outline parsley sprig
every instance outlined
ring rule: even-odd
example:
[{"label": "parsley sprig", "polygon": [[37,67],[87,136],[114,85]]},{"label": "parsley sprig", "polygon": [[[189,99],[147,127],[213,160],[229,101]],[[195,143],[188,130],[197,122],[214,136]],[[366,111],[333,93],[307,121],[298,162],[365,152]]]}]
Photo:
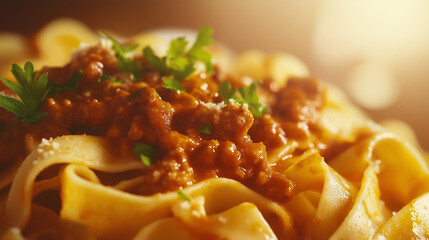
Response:
[{"label": "parsley sprig", "polygon": [[98,81],[96,82],[100,82],[98,83],[106,81],[110,79],[110,75],[108,74],[104,74],[96,80]]},{"label": "parsley sprig", "polygon": [[[253,82],[248,86],[246,87],[232,88],[229,81],[225,81],[220,83],[219,87],[219,91],[220,95],[223,99],[226,104],[230,103],[230,99],[234,99],[236,101],[241,104],[247,104],[255,118],[261,117],[266,110],[266,105],[260,102],[257,94],[257,90],[258,82]],[[237,89],[240,94],[240,97],[236,93]]]},{"label": "parsley sprig", "polygon": [[142,162],[144,165],[149,166],[151,165],[155,153],[155,149],[151,146],[143,143],[138,143],[134,148],[134,152],[135,156],[139,158]]},{"label": "parsley sprig", "polygon": [[79,81],[83,74],[82,70],[75,72],[71,78],[66,82],[58,85],[48,80],[48,73],[43,73],[36,79],[37,75],[37,71],[34,71],[34,65],[29,61],[27,61],[22,69],[18,64],[13,64],[11,71],[17,83],[4,78],[0,78],[4,85],[11,89],[16,94],[17,94],[21,101],[11,97],[0,95],[0,107],[4,108],[8,111],[18,115],[19,117],[14,120],[32,124],[41,121],[46,117],[47,113],[40,110],[42,103],[46,96],[70,90],[76,89],[79,85]]},{"label": "parsley sprig", "polygon": [[199,128],[199,132],[207,134],[210,134],[211,133],[211,129],[210,125],[204,125],[200,127]]},{"label": "parsley sprig", "polygon": [[125,55],[125,53],[132,51],[138,48],[138,44],[136,44],[128,46],[124,46],[120,45],[118,41],[108,34],[106,32],[100,31],[101,35],[107,38],[111,41],[113,48],[116,54],[117,59],[118,67],[121,72],[130,73],[132,74],[133,80],[134,81],[136,82],[140,80],[140,77],[142,73],[142,69],[141,64],[138,60],[133,60]]},{"label": "parsley sprig", "polygon": [[213,39],[211,37],[213,33],[212,28],[206,27],[202,27],[199,32],[195,42],[187,52],[186,49],[188,42],[184,37],[177,38],[171,41],[167,55],[163,57],[159,57],[155,55],[153,49],[149,46],[145,47],[143,51],[143,55],[151,67],[164,76],[163,79],[164,87],[168,89],[183,91],[184,89],[180,82],[182,80],[190,76],[195,70],[194,63],[199,60],[205,64],[206,70],[210,75],[213,72],[212,57],[211,53],[205,50],[204,47],[213,43]]},{"label": "parsley sprig", "polygon": [[167,58],[165,57],[161,58],[155,55],[154,51],[153,50],[150,46],[146,46],[143,50],[143,54],[145,57],[146,61],[158,72],[162,75],[166,75],[167,74],[169,70],[166,62]]},{"label": "parsley sprig", "polygon": [[[186,49],[188,42],[184,37],[180,37],[171,41],[167,55],[163,57],[158,57],[150,46],[146,46],[143,50],[143,54],[149,65],[163,76],[164,88],[181,91],[185,91],[180,81],[190,76],[195,70],[194,63],[199,60],[205,64],[207,73],[211,74],[213,72],[212,57],[211,53],[205,50],[204,47],[213,43],[213,39],[211,37],[213,33],[212,28],[206,27],[202,27],[199,32],[195,42],[187,52]],[[118,41],[108,34],[100,30],[100,34],[110,40],[117,57],[119,71],[131,73],[135,82],[139,81],[143,71],[140,62],[127,57],[125,53],[136,49],[139,45],[124,46],[120,45]],[[99,82],[106,80],[105,78],[100,78]]]},{"label": "parsley sprig", "polygon": [[13,63],[11,71],[18,84],[15,83],[7,79],[1,78],[0,80],[9,88],[18,95],[21,101],[11,97],[0,95],[0,106],[13,113],[17,114],[19,117],[13,120],[33,123],[43,120],[46,116],[47,112],[40,111],[41,104],[52,88],[48,85],[47,73],[44,73],[36,80],[37,71],[34,71],[34,65],[28,61],[24,64],[24,69]]},{"label": "parsley sprig", "polygon": [[180,190],[178,191],[177,192],[178,196],[183,200],[188,201],[188,202],[192,200],[184,193]]},{"label": "parsley sprig", "polygon": [[125,79],[119,78],[120,79],[110,78],[112,77],[108,74],[105,74],[103,75],[97,79],[98,80],[96,81],[100,83],[106,81],[110,79],[110,83],[113,84],[121,84],[125,82]]}]

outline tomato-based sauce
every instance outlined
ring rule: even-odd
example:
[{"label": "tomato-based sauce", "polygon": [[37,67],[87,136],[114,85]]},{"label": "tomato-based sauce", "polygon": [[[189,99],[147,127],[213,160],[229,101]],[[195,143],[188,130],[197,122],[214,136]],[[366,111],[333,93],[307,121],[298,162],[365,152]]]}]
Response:
[{"label": "tomato-based sauce", "polygon": [[[267,159],[267,154],[291,140],[304,140],[311,135],[320,110],[323,105],[323,89],[314,79],[289,79],[285,87],[278,90],[272,90],[263,84],[257,90],[270,97],[266,99],[267,110],[261,118],[255,118],[248,107],[233,100],[227,105],[219,95],[219,83],[231,79],[223,79],[216,68],[213,75],[201,72],[181,81],[185,90],[181,92],[164,88],[161,76],[151,68],[143,57],[137,57],[144,71],[139,82],[134,82],[129,73],[124,73],[118,70],[116,58],[109,49],[99,46],[95,46],[76,53],[69,64],[61,68],[43,68],[40,72],[48,72],[48,79],[58,84],[66,82],[79,68],[84,72],[77,89],[51,95],[44,100],[41,110],[47,112],[46,119],[34,124],[29,124],[11,120],[17,116],[0,108],[0,151],[2,155],[0,163],[4,164],[22,159],[37,146],[41,139],[66,135],[84,134],[107,137],[113,141],[117,151],[125,156],[134,157],[133,150],[137,143],[149,144],[155,151],[151,164],[144,173],[145,180],[137,192],[144,195],[177,190],[208,178],[223,177],[234,179],[276,201],[283,202],[291,198],[293,193],[294,183],[283,174],[273,170]],[[110,75],[110,80],[98,82],[99,78],[106,74]],[[209,126],[210,132],[200,132],[202,126]],[[1,86],[0,90],[7,92],[5,86]],[[111,80],[121,80],[120,84]]]}]

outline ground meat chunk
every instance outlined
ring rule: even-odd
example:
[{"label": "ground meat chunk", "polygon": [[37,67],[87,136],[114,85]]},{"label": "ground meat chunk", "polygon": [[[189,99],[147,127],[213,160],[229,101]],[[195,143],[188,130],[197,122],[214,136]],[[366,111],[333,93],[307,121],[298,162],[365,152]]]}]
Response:
[{"label": "ground meat chunk", "polygon": [[250,129],[249,134],[254,142],[261,142],[269,149],[273,149],[282,145],[286,144],[287,141],[285,132],[278,122],[269,115],[265,115],[260,118],[255,120],[255,122]]},{"label": "ground meat chunk", "polygon": [[239,141],[242,137],[247,135],[247,131],[249,130],[253,123],[253,116],[248,108],[235,102],[233,102],[227,105],[226,105],[215,119],[213,119],[214,123],[214,130],[216,135],[220,140],[224,140]]},{"label": "ground meat chunk", "polygon": [[276,99],[272,107],[272,115],[281,125],[286,134],[285,136],[300,139],[309,137],[310,133],[310,125],[317,121],[319,115],[319,111],[323,104],[323,89],[316,79],[297,79],[293,78],[288,80],[287,85],[276,94]]}]

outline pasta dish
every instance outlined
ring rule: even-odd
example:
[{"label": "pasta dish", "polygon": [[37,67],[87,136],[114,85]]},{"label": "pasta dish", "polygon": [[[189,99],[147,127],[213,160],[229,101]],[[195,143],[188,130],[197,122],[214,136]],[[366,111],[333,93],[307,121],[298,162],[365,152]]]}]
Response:
[{"label": "pasta dish", "polygon": [[[237,57],[231,57],[227,48],[213,42],[211,28],[202,27],[193,40],[183,37],[164,40],[159,35],[143,34],[125,40],[102,31],[97,35],[74,21],[62,20],[43,28],[36,37],[38,56],[26,55],[31,61],[19,60],[2,73],[0,89],[0,239],[281,239],[429,239],[429,164],[421,150],[401,136],[374,122],[352,105],[338,89],[311,76],[303,63],[288,54],[265,54],[250,51]],[[67,56],[75,41],[80,46]]]}]

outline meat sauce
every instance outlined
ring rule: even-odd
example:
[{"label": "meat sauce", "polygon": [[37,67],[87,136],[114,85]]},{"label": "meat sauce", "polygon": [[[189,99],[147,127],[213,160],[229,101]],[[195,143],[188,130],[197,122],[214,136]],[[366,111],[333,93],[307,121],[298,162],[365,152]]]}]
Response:
[{"label": "meat sauce", "polygon": [[[258,90],[267,95],[268,110],[262,117],[255,119],[247,107],[232,101],[228,104],[224,103],[218,92],[218,83],[227,79],[222,79],[217,68],[211,76],[203,72],[182,81],[185,91],[181,92],[164,88],[159,74],[152,70],[143,57],[137,57],[145,71],[139,82],[133,82],[129,74],[120,72],[117,67],[116,57],[108,50],[98,45],[76,53],[69,64],[60,68],[43,68],[40,72],[48,72],[48,79],[58,84],[67,81],[73,73],[81,69],[84,73],[77,89],[50,96],[43,101],[42,110],[47,112],[47,117],[40,122],[31,125],[11,120],[17,116],[0,108],[0,164],[4,164],[24,158],[42,139],[64,135],[86,134],[107,137],[113,141],[117,151],[126,156],[134,157],[133,148],[138,143],[145,143],[155,148],[155,155],[151,165],[145,173],[145,181],[137,192],[144,195],[177,190],[208,178],[225,177],[237,180],[275,201],[284,202],[291,198],[295,184],[283,174],[272,169],[267,161],[267,153],[287,143],[288,139],[304,139],[309,137],[323,103],[323,88],[313,79],[290,79],[285,87],[279,90],[272,90],[269,86],[269,78]],[[114,83],[108,80],[101,82],[97,81],[103,74],[109,74],[111,79],[125,79],[123,83]],[[210,133],[201,133],[199,127],[210,125]],[[4,85],[0,90],[8,93]],[[232,84],[240,84],[238,80]]]}]

